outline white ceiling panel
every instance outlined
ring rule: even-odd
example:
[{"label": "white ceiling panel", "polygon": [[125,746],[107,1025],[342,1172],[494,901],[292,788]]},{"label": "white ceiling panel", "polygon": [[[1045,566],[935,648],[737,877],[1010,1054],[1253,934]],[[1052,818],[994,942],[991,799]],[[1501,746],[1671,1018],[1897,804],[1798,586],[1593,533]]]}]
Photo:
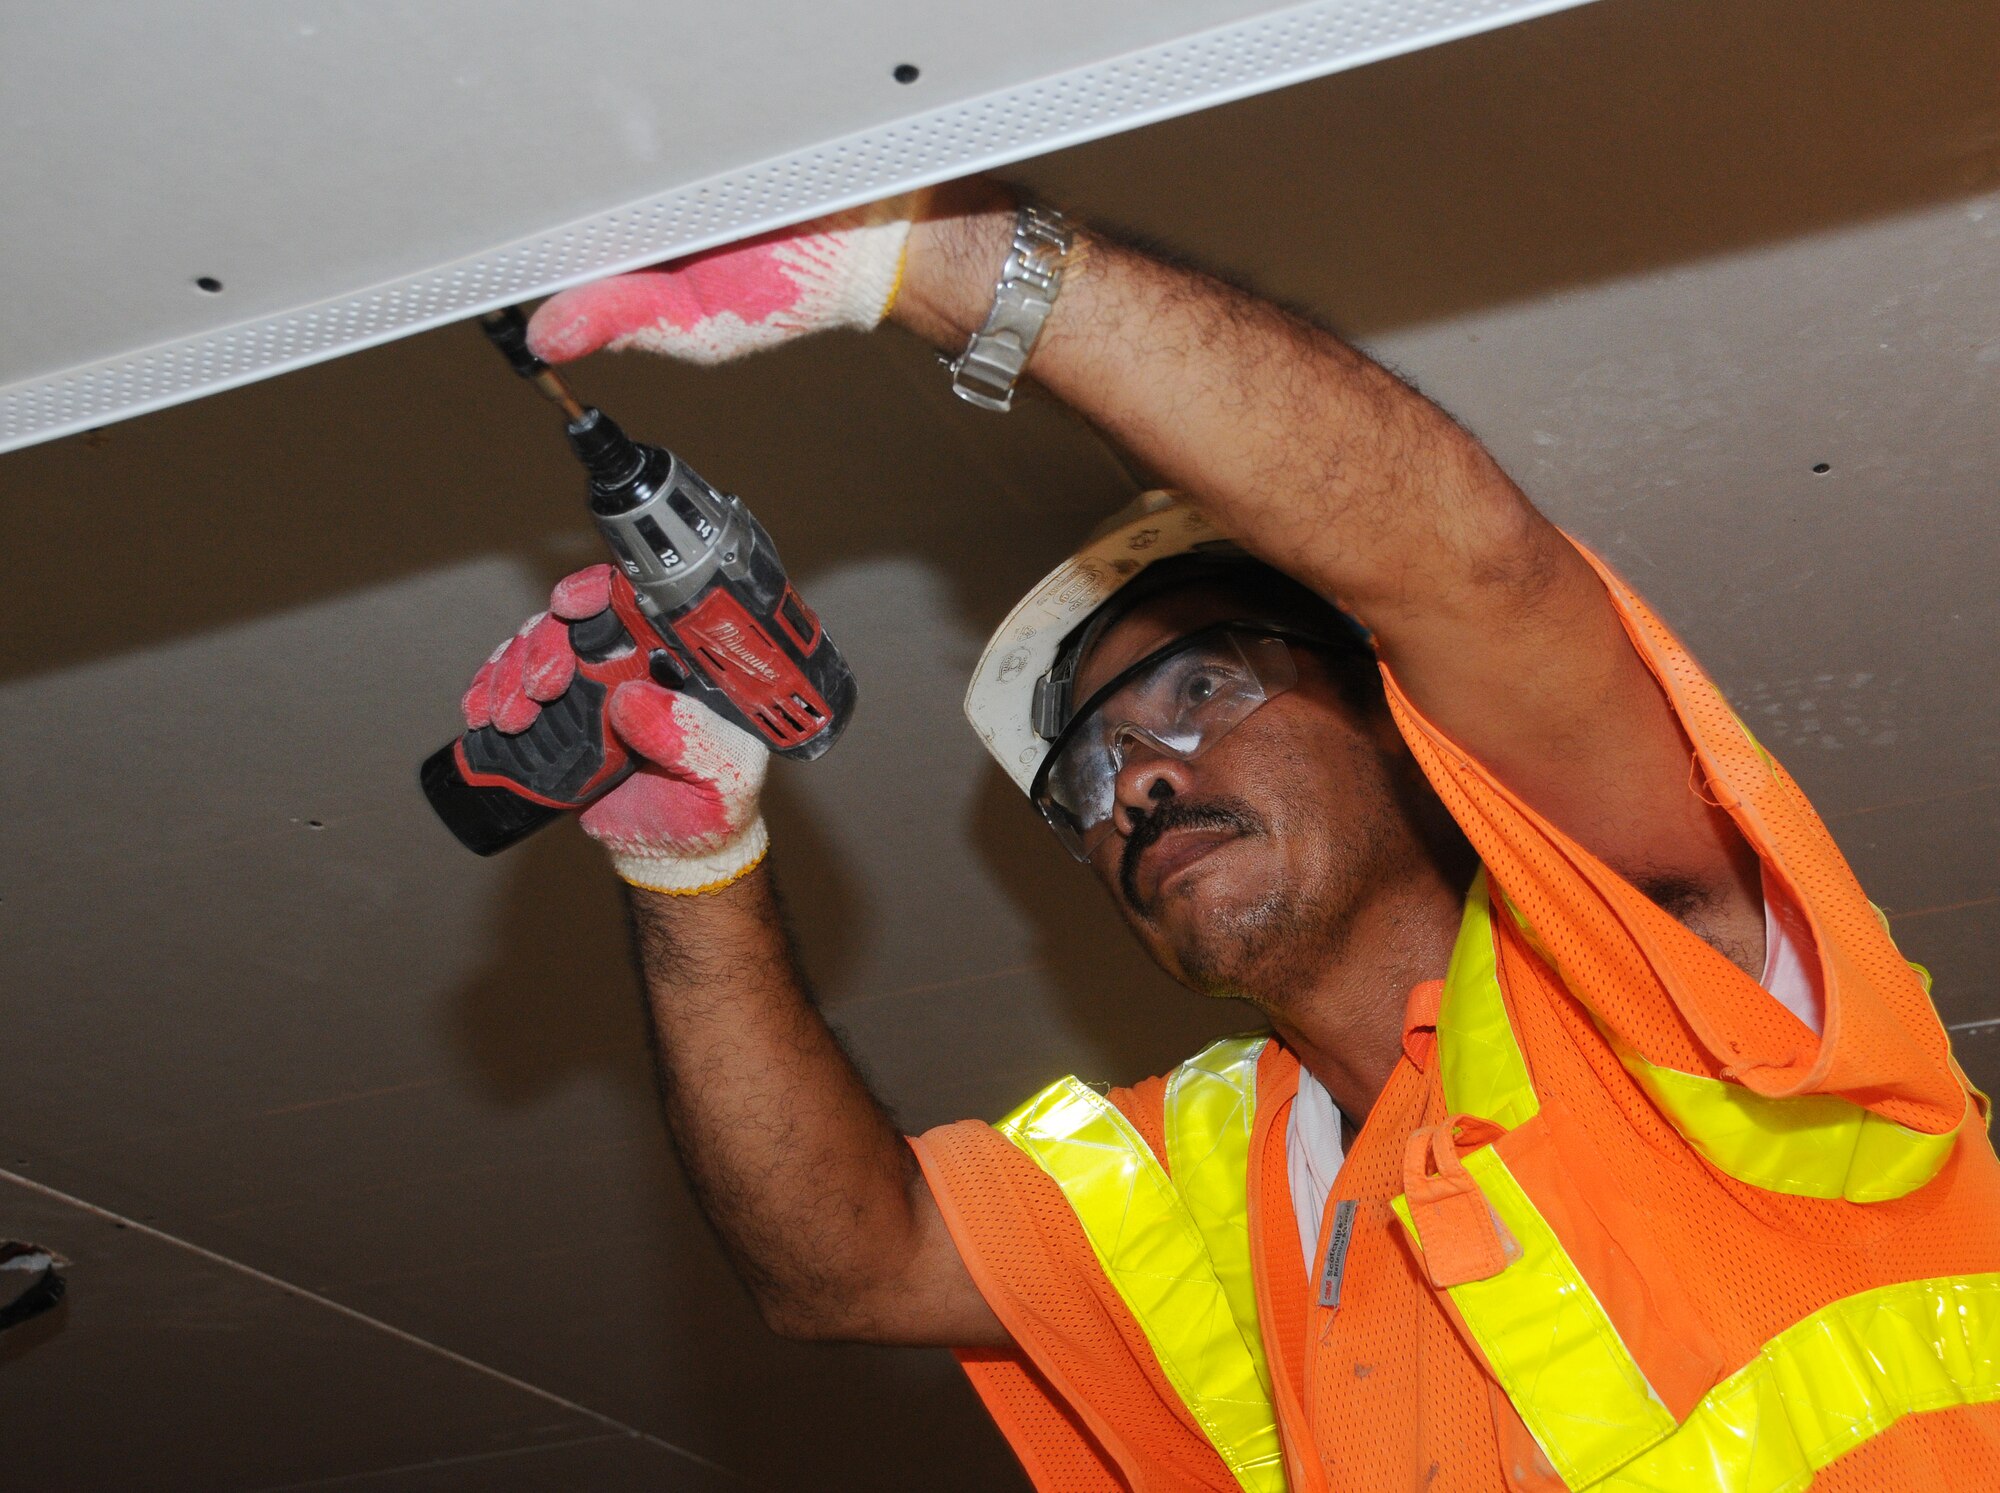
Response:
[{"label": "white ceiling panel", "polygon": [[0,451],[82,429],[354,350],[593,277],[1259,91],[1577,4],[1583,0],[1326,0],[1282,8],[1257,0],[1009,0],[1008,4],[730,0],[729,4],[454,0],[404,7],[336,0],[135,5],[77,0],[8,14],[0,43],[0,220],[9,225],[0,263]]}]

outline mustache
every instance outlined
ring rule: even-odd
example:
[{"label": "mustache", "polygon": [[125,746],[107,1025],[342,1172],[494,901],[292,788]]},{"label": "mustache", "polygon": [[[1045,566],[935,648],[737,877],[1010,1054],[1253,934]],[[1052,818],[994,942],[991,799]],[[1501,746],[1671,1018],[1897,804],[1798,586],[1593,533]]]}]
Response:
[{"label": "mustache", "polygon": [[1247,835],[1262,832],[1263,822],[1248,806],[1236,800],[1193,801],[1170,797],[1140,818],[1128,836],[1120,858],[1119,887],[1129,905],[1142,912],[1148,912],[1139,893],[1136,874],[1144,854],[1165,835],[1179,829],[1224,829]]}]

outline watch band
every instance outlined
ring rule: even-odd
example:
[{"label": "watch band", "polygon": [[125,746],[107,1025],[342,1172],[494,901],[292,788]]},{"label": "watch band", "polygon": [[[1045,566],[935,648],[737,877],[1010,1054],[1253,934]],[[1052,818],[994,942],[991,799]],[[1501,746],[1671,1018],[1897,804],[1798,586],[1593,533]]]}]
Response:
[{"label": "watch band", "polygon": [[1011,246],[996,286],[994,304],[983,326],[971,337],[963,353],[950,366],[953,391],[962,399],[983,408],[1005,413],[1011,406],[1016,384],[1029,359],[1059,293],[1072,236],[1065,219],[1055,210],[1025,203],[1017,209]]}]

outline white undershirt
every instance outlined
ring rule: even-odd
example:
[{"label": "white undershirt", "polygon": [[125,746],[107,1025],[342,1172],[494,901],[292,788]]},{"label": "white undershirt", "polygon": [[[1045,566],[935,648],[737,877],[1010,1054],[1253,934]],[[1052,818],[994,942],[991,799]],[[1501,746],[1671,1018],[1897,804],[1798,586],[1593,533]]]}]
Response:
[{"label": "white undershirt", "polygon": [[[1303,1067],[1287,1130],[1288,1180],[1308,1276],[1316,1276],[1318,1239],[1327,1199],[1344,1159],[1341,1114],[1325,1087]],[[1759,984],[1817,1035],[1823,1028],[1823,996],[1809,926],[1801,910],[1765,869],[1763,879],[1767,957]]]}]

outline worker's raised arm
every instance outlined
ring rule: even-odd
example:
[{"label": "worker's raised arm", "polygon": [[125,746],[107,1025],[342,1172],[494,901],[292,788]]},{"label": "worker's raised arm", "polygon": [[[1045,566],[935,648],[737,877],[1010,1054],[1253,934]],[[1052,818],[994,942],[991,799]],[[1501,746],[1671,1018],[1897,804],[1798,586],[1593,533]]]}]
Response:
[{"label": "worker's raised arm", "polygon": [[[1033,376],[1197,501],[1254,553],[1345,605],[1368,625],[1408,699],[1516,794],[1753,973],[1762,965],[1763,928],[1756,862],[1726,817],[1697,792],[1689,746],[1589,564],[1526,499],[1478,442],[1423,396],[1328,332],[1221,282],[1082,229],[1030,366]],[[886,314],[953,355],[986,319],[1013,233],[1014,201],[1002,188],[976,181],[888,201],[558,295],[536,312],[529,337],[537,354],[558,361],[603,347],[644,349],[694,361],[722,361],[828,327],[874,327]]]},{"label": "worker's raised arm", "polygon": [[[772,1328],[791,1337],[970,1347],[1003,1345],[1007,1336],[969,1277],[910,1150],[809,999],[796,967],[764,860],[768,840],[757,806],[769,754],[761,743],[693,699],[646,681],[628,681],[609,700],[610,725],[639,760],[638,770],[581,816],[628,885],[667,1118],[690,1182]],[[533,724],[544,703],[561,698],[577,668],[565,627],[601,613],[609,601],[609,568],[597,565],[559,583],[550,605],[482,668],[464,698],[465,723],[518,736]]]},{"label": "worker's raised arm", "polygon": [[[1707,805],[1690,782],[1691,750],[1589,563],[1529,502],[1476,439],[1415,390],[1328,332],[1231,286],[1081,229],[1030,367],[1034,377],[1201,505],[1218,524],[1262,558],[1340,602],[1366,623],[1403,689],[1428,717],[1556,825],[1655,896],[1754,974],[1762,962],[1762,920],[1755,861],[1725,815]],[[970,182],[937,193],[914,231],[893,319],[955,354],[986,317],[1014,227],[1014,202],[992,186]]]},{"label": "worker's raised arm", "polygon": [[793,1337],[956,1347],[1003,1346],[1010,1339],[973,1284],[910,1150],[806,995],[784,933],[768,869],[761,866],[721,892],[688,898],[632,889],[631,902],[668,1123],[695,1193],[774,1330]]}]

